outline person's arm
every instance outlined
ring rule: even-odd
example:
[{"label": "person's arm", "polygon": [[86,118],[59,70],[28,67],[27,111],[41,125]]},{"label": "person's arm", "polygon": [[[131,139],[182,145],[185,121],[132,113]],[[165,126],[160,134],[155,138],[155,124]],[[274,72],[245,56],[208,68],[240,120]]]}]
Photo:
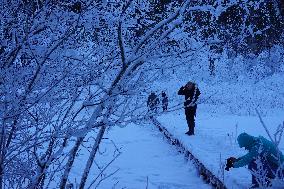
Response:
[{"label": "person's arm", "polygon": [[183,86],[179,89],[178,94],[179,95],[185,95],[185,87]]},{"label": "person's arm", "polygon": [[197,99],[198,100],[200,93],[201,95],[199,88],[196,88],[196,93],[193,100],[192,101],[193,104],[196,103]]},{"label": "person's arm", "polygon": [[236,168],[242,167],[249,164],[252,160],[258,156],[258,154],[259,146],[257,145],[253,147],[252,148],[250,151],[250,152],[243,156],[239,158],[238,158],[236,162],[234,162],[233,167]]},{"label": "person's arm", "polygon": [[199,89],[200,88],[197,88],[196,95],[196,101],[198,99],[201,93]]},{"label": "person's arm", "polygon": [[149,95],[147,102],[147,106],[149,106],[150,102],[150,97]]}]

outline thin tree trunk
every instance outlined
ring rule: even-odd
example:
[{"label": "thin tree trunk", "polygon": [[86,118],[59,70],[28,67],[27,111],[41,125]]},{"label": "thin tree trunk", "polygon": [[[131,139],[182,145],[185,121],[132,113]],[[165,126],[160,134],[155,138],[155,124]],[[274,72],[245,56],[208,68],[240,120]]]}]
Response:
[{"label": "thin tree trunk", "polygon": [[8,138],[5,146],[8,150],[8,148],[11,142],[13,135],[15,134],[17,122],[18,118],[14,118],[16,119],[13,121],[13,124],[8,136]]},{"label": "thin tree trunk", "polygon": [[42,165],[44,166],[41,166],[38,174],[37,177],[27,188],[32,189],[42,189],[44,185],[44,182],[46,177],[46,173],[45,173],[47,168],[46,165]]},{"label": "thin tree trunk", "polygon": [[76,155],[77,152],[79,148],[83,141],[84,137],[79,137],[76,142],[70,153],[70,154],[67,165],[66,166],[65,170],[60,183],[60,187],[58,188],[62,189],[66,189],[65,188],[68,178],[69,174],[73,165]]},{"label": "thin tree trunk", "polygon": [[100,129],[100,130],[96,138],[95,144],[93,145],[92,150],[91,152],[85,168],[80,184],[79,189],[84,189],[86,182],[89,173],[95,157],[96,153],[98,149],[106,128],[106,125],[103,125]]}]

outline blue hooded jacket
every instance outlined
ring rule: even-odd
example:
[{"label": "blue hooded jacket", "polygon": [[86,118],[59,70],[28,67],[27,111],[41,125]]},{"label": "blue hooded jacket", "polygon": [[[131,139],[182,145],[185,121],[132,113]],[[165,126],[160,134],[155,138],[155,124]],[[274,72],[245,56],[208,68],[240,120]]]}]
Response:
[{"label": "blue hooded jacket", "polygon": [[[247,154],[237,159],[237,160],[233,165],[234,168],[242,167],[249,164],[252,161],[260,155],[265,156],[270,164],[277,166],[279,166],[279,163],[283,164],[284,160],[284,156],[281,152],[277,150],[277,148],[274,143],[268,140],[262,136],[256,137],[251,136],[246,133],[242,133],[238,136],[237,140],[240,147],[240,148],[245,147],[245,149],[249,151]],[[279,162],[279,158],[280,156],[280,160]]]}]

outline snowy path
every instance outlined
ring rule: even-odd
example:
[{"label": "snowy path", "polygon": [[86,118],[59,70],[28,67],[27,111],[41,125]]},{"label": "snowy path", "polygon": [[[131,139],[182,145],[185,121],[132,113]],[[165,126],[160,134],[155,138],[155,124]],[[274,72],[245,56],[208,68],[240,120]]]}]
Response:
[{"label": "snowy path", "polygon": [[[212,187],[203,182],[201,178],[197,175],[196,169],[190,162],[186,162],[185,158],[180,154],[163,139],[162,135],[155,130],[152,130],[152,126],[144,127],[134,125],[130,125],[125,128],[115,128],[110,131],[107,136],[108,138],[113,140],[117,146],[121,148],[122,153],[116,161],[112,164],[111,169],[116,170],[118,167],[119,171],[115,175],[102,183],[99,188],[111,189],[115,184],[115,188],[142,189],[147,187],[147,178],[148,176],[148,188],[153,189],[157,188],[162,189],[186,189],[195,188],[203,189]],[[102,147],[103,148],[107,148],[107,146],[112,144],[106,139]]]}]

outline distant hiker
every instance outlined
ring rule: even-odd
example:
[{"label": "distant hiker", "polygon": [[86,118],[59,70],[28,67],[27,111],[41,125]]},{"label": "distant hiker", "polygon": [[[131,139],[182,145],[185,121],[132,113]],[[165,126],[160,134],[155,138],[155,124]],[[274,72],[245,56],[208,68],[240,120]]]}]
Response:
[{"label": "distant hiker", "polygon": [[196,102],[198,98],[201,93],[196,84],[192,82],[188,82],[186,85],[181,87],[178,92],[178,95],[184,95],[185,97],[184,107],[185,111],[186,118],[188,126],[188,131],[184,134],[193,135],[194,135],[195,119],[196,114],[197,106]]},{"label": "distant hiker", "polygon": [[229,165],[227,164],[226,170],[229,170],[229,168],[238,168],[243,166],[248,165],[248,169],[252,172],[252,188],[267,187],[271,185],[271,181],[276,177],[276,174],[279,178],[283,178],[283,173],[284,175],[283,168],[284,158],[283,154],[279,151],[274,143],[267,139],[262,136],[256,137],[250,135],[246,133],[242,133],[238,136],[237,140],[240,148],[245,147],[245,149],[249,151],[246,155],[238,158],[231,157],[226,161],[230,160],[231,163]]},{"label": "distant hiker", "polygon": [[153,92],[150,92],[152,93],[148,96],[147,105],[149,109],[149,111],[156,113],[158,109],[158,104],[159,106],[160,101],[157,95]]},{"label": "distant hiker", "polygon": [[161,96],[162,94],[162,107],[163,111],[167,111],[168,105],[168,98],[165,92],[166,91],[162,91]]}]

